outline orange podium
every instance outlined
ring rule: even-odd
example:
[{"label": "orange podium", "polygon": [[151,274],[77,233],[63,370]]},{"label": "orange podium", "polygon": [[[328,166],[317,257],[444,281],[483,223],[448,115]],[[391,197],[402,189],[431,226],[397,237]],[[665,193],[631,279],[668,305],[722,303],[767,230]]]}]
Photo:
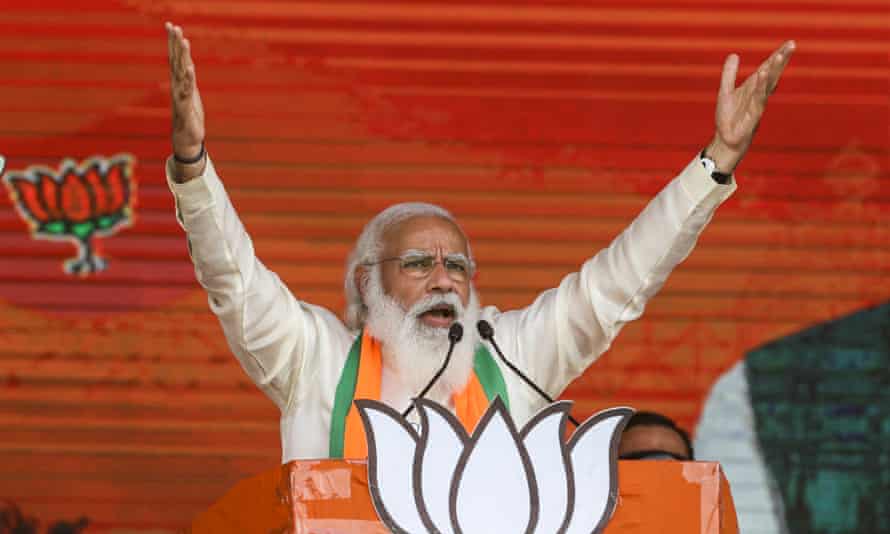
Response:
[{"label": "orange podium", "polygon": [[[318,460],[290,462],[238,483],[223,497],[195,519],[190,530],[193,534],[217,533],[368,534],[389,532],[377,518],[368,488],[367,465],[365,461]],[[738,532],[735,512],[729,486],[718,464],[706,462],[644,461],[620,461],[618,469],[619,499],[615,512],[604,532],[610,534],[734,534]]]}]

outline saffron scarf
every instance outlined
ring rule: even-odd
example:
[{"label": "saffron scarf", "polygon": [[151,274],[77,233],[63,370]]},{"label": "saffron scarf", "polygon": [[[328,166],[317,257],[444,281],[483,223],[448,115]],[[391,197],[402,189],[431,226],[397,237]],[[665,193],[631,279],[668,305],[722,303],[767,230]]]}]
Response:
[{"label": "saffron scarf", "polygon": [[[367,457],[367,445],[363,425],[357,409],[353,403],[353,399],[367,399],[380,400],[383,362],[380,342],[364,331],[352,345],[337,386],[332,414],[329,447],[329,458],[363,459]],[[474,367],[466,386],[460,391],[453,394],[452,399],[457,417],[467,432],[471,432],[495,396],[500,396],[508,410],[509,402],[503,377],[496,363],[486,348],[480,344],[474,355]]]}]

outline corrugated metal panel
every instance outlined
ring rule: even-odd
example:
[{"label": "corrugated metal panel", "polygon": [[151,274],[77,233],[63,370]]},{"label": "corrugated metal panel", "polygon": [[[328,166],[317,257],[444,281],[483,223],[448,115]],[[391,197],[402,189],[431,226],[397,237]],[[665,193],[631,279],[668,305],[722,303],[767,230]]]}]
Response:
[{"label": "corrugated metal panel", "polygon": [[483,300],[507,308],[525,304],[610,240],[666,181],[709,140],[721,61],[731,50],[742,54],[743,75],[785,38],[797,38],[800,49],[772,102],[752,153],[739,171],[740,191],[721,211],[695,251],[637,323],[628,327],[612,350],[568,390],[580,416],[616,403],[661,410],[691,427],[712,380],[749,349],[765,341],[890,297],[888,150],[888,6],[886,1],[674,2],[647,0],[592,2],[245,2],[97,1],[77,6],[59,1],[3,2],[0,20],[0,149],[13,169],[123,153],[133,154],[139,195],[134,225],[99,243],[110,269],[86,279],[64,274],[60,263],[75,254],[72,244],[33,240],[7,195],[0,195],[0,441],[0,492],[46,520],[88,514],[97,529],[176,529],[238,479],[278,462],[276,412],[235,364],[196,284],[163,178],[163,161],[169,152],[164,19],[182,24],[193,42],[208,120],[208,146],[263,259],[304,299],[340,310],[342,262],[361,225],[376,211],[396,201],[419,198],[443,204],[458,214],[475,243]]}]

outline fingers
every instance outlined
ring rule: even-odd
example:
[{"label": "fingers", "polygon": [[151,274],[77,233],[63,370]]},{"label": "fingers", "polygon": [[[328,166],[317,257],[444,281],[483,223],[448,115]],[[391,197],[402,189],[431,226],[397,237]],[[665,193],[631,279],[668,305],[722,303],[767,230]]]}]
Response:
[{"label": "fingers", "polygon": [[188,39],[183,38],[181,43],[182,51],[181,55],[182,65],[183,69],[189,72],[193,72],[194,66],[191,55],[190,43]]},{"label": "fingers", "polygon": [[[795,41],[789,40],[784,43],[766,59],[752,76],[766,75],[765,90],[759,79],[755,80],[757,89],[754,94],[768,96],[774,92],[778,85],[779,80],[797,46]],[[735,89],[735,84],[739,67],[739,57],[735,54],[731,54],[726,58],[721,79],[720,93],[729,94]],[[745,83],[749,83],[749,78]]]},{"label": "fingers", "polygon": [[787,41],[775,51],[749,76],[739,86],[735,87],[740,61],[738,55],[732,54],[727,57],[723,69],[717,106],[717,135],[723,143],[735,149],[739,159],[746,151],[765,111],[770,94],[775,90],[782,74],[796,48],[795,41]]},{"label": "fingers", "polygon": [[167,21],[165,25],[168,38],[168,50],[171,73],[171,90],[175,103],[187,100],[191,95],[194,89],[195,81],[194,65],[191,58],[190,42],[183,35],[182,28]]},{"label": "fingers", "polygon": [[190,46],[190,44],[187,38],[185,38],[181,27],[175,25],[174,29],[178,46],[179,59],[180,63],[180,68],[184,70],[189,68],[192,64]]},{"label": "fingers", "polygon": [[166,21],[165,26],[168,39],[168,53],[171,69],[174,74],[180,74],[185,70],[193,66],[191,57],[190,44],[183,34],[182,28]]},{"label": "fingers", "polygon": [[178,57],[178,43],[171,24],[168,22],[166,25],[168,32],[167,36],[168,46],[168,62],[170,70],[170,74],[171,88],[175,86],[179,62]]},{"label": "fingers", "polygon": [[740,89],[739,97],[741,113],[737,124],[741,131],[747,131],[749,137],[753,135],[765,110],[769,95],[770,73],[768,64],[764,63],[753,73],[746,80]]},{"label": "fingers", "polygon": [[754,86],[751,95],[750,103],[748,109],[749,115],[754,119],[755,125],[759,120],[765,109],[769,93],[769,75],[766,68],[761,67],[757,72],[752,75],[754,79]]},{"label": "fingers", "polygon": [[735,54],[730,54],[725,61],[721,77],[720,88],[720,93],[726,95],[731,94],[735,88],[735,84],[739,65],[739,56]]},{"label": "fingers", "polygon": [[165,28],[167,32],[168,59],[168,61],[172,69],[174,57],[174,37],[172,27],[172,25],[169,21],[165,23]]},{"label": "fingers", "polygon": [[758,68],[758,72],[762,71],[766,72],[767,78],[766,95],[768,96],[773,93],[778,85],[779,80],[793,53],[796,48],[796,44],[793,40],[789,40],[773,52]]},{"label": "fingers", "polygon": [[[745,81],[742,86],[745,97],[751,96],[761,107],[765,106],[766,100],[777,88],[779,80],[793,53],[796,48],[796,44],[793,40],[789,40],[772,53]],[[737,71],[738,66],[737,57],[733,68]],[[725,81],[721,85],[721,91],[724,91]],[[729,66],[730,61],[728,57],[726,66]],[[723,71],[725,76],[727,67]]]},{"label": "fingers", "polygon": [[774,52],[768,61],[768,75],[767,94],[772,94],[778,85],[779,80],[796,48],[796,43],[792,40],[784,42],[781,47]]},{"label": "fingers", "polygon": [[171,82],[175,83],[180,69],[181,59],[180,61],[181,51],[180,41],[177,35],[175,26],[169,22],[164,24],[167,31],[168,51],[168,58],[171,74]]}]

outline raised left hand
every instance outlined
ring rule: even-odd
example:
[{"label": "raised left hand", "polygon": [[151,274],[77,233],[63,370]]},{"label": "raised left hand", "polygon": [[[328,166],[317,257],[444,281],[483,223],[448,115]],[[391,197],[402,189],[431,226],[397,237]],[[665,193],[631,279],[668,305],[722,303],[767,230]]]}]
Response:
[{"label": "raised left hand", "polygon": [[738,55],[730,53],[724,64],[715,115],[716,121],[715,136],[705,153],[717,163],[717,170],[726,173],[731,173],[742,159],[750,146],[766,106],[769,97],[775,90],[782,74],[796,48],[795,41],[787,41],[770,55],[739,87],[735,86],[740,59]]}]

